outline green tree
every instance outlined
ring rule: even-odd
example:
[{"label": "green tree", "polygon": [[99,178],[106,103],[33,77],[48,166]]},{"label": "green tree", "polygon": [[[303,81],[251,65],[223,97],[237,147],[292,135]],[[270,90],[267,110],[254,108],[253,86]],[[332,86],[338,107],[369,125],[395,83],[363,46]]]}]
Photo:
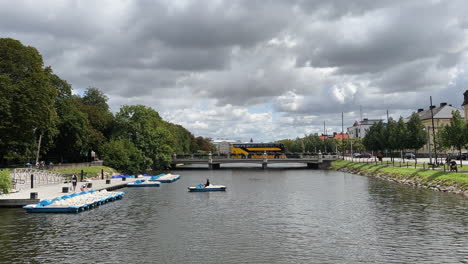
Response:
[{"label": "green tree", "polygon": [[424,126],[421,121],[418,114],[414,113],[413,113],[410,118],[406,125],[407,125],[407,138],[406,143],[407,141],[406,147],[410,149],[414,149],[414,150],[417,155],[418,149],[419,149],[424,146],[427,142],[427,137],[424,128]]},{"label": "green tree", "polygon": [[51,68],[44,68],[42,58],[38,51],[32,47],[22,45],[19,41],[9,38],[2,38],[0,41],[0,106],[0,135],[2,135],[0,141],[0,163],[4,163],[8,160],[24,160],[31,156],[34,152],[35,143],[37,138],[44,136],[46,139],[55,135],[55,129],[57,118],[54,106],[54,101],[57,95],[57,91],[53,87],[50,82]]},{"label": "green tree", "polygon": [[5,193],[9,193],[11,189],[11,176],[9,170],[0,170],[0,192]]},{"label": "green tree", "polygon": [[85,157],[89,148],[89,143],[90,125],[86,114],[79,110],[79,99],[72,95],[72,89],[70,84],[51,72],[50,78],[50,82],[57,92],[57,96],[55,102],[55,107],[58,118],[57,124],[58,134],[53,140],[53,147],[47,152],[47,156],[49,159],[58,158],[60,162],[82,161],[82,158]]},{"label": "green tree", "polygon": [[388,144],[387,137],[386,138],[387,131],[386,133],[386,128],[383,124],[381,120],[379,122],[372,125],[363,140],[363,143],[367,150],[374,151],[383,151],[387,148]]},{"label": "green tree", "polygon": [[134,144],[136,148],[142,151],[145,157],[149,158],[152,162],[151,167],[154,169],[161,169],[169,167],[172,157],[173,150],[171,146],[174,144],[174,140],[165,126],[163,121],[157,112],[149,107],[141,105],[136,105],[130,106],[126,105],[121,107],[120,111],[116,115],[114,137],[118,139],[127,139]]},{"label": "green tree", "polygon": [[441,131],[442,129],[441,135],[443,144],[447,147],[451,147],[456,148],[461,156],[461,152],[464,147],[468,145],[468,143],[466,139],[466,135],[468,132],[466,128],[467,126],[464,120],[461,116],[459,111],[453,111],[452,114],[452,118],[450,121],[450,125],[442,127]]},{"label": "green tree", "polygon": [[122,172],[132,174],[146,171],[149,168],[152,161],[144,155],[142,151],[140,150],[132,143],[127,139],[121,139],[117,140],[112,140],[106,143],[101,146],[101,151],[103,154],[104,165],[114,168]]},{"label": "green tree", "polygon": [[58,128],[60,132],[55,141],[55,147],[54,151],[59,157],[61,162],[68,161],[80,161],[82,157],[86,157],[89,149],[90,141],[90,124],[87,115],[79,110],[74,99],[72,98],[65,98],[61,100],[61,105],[58,112],[60,119],[58,124]]},{"label": "green tree", "polygon": [[388,121],[386,130],[388,146],[387,146],[389,151],[391,154],[391,158],[392,162],[394,160],[393,153],[394,150],[399,149],[400,146],[399,143],[400,140],[398,130],[398,125],[396,121],[392,118],[389,118]]},{"label": "green tree", "polygon": [[397,123],[397,130],[396,139],[397,137],[396,145],[396,149],[400,151],[401,158],[404,158],[403,154],[404,150],[408,147],[408,133],[407,126],[402,117],[400,117]]},{"label": "green tree", "polygon": [[76,99],[79,103],[78,105],[80,110],[86,114],[88,118],[90,126],[89,127],[89,150],[88,148],[89,155],[92,149],[93,150],[98,153],[101,145],[107,141],[110,137],[114,120],[114,117],[110,111],[107,101],[108,101],[108,97],[101,91],[97,88],[91,87],[86,90],[82,98],[77,97]]}]

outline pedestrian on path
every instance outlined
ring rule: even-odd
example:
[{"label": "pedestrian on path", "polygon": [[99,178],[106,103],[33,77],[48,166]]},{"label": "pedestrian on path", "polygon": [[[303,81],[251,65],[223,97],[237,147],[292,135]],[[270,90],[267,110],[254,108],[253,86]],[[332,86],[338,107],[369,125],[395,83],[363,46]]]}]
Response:
[{"label": "pedestrian on path", "polygon": [[77,184],[77,177],[74,173],[72,177],[72,181],[73,191],[75,192]]}]

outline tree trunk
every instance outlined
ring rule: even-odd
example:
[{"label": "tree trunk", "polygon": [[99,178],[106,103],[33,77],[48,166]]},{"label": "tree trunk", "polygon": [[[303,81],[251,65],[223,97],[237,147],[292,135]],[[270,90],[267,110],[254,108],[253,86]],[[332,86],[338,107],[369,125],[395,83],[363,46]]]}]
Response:
[{"label": "tree trunk", "polygon": [[462,154],[461,147],[459,147],[459,151],[460,163],[460,167],[462,167],[462,162],[463,158],[461,154]]}]

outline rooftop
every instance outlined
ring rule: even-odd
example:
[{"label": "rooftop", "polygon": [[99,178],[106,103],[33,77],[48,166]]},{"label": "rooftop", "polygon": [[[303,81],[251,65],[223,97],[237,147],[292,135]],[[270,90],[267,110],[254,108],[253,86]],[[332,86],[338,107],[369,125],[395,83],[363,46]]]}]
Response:
[{"label": "rooftop", "polygon": [[[448,105],[445,103],[441,103],[439,107],[435,107],[432,109],[434,117],[434,119],[451,119],[452,117],[452,112],[458,110],[460,113],[461,117],[464,117],[464,111],[461,109],[451,106],[453,105]],[[423,110],[424,109],[419,109],[417,113],[419,116],[421,120],[426,120],[431,119],[431,109]],[[409,120],[410,117],[406,118]]]}]

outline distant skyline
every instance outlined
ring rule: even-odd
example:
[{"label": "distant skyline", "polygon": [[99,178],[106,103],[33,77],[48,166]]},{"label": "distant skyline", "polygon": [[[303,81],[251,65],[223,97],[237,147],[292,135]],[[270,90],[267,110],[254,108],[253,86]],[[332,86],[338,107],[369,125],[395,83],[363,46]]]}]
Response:
[{"label": "distant skyline", "polygon": [[403,0],[363,1],[342,0],[242,1],[126,1],[122,0],[92,1],[13,1],[0,0],[0,37],[8,37],[20,40],[23,44],[35,47],[43,55],[45,66],[50,65],[56,74],[70,83],[76,93],[81,94],[88,87],[97,87],[109,96],[109,104],[115,113],[124,104],[142,104],[154,108],[165,120],[182,125],[197,136],[263,142],[300,137],[312,133],[322,133],[324,120],[329,132],[341,132],[341,112],[344,112],[344,130],[360,118],[360,106],[365,119],[386,119],[386,110],[393,118],[406,117],[419,108],[429,108],[429,95],[437,107],[443,101],[460,109],[463,99],[463,92],[468,89],[468,34],[468,2],[460,0],[446,1]]}]

